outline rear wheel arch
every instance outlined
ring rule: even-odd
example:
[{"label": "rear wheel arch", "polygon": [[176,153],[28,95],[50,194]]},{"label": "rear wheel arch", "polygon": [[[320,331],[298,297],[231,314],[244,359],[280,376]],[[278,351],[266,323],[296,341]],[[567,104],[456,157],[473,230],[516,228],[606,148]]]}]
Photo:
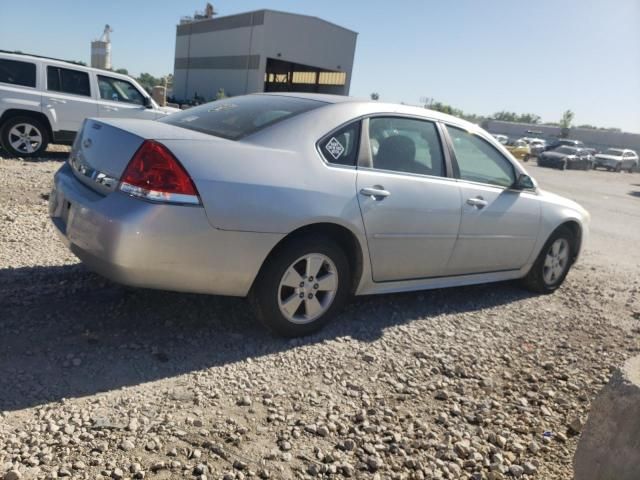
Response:
[{"label": "rear wheel arch", "polygon": [[363,273],[364,257],[364,252],[360,243],[356,235],[351,230],[346,227],[336,223],[327,222],[309,224],[298,228],[287,235],[276,244],[268,254],[263,262],[260,270],[254,281],[254,285],[268,261],[274,254],[287,247],[290,242],[296,239],[306,236],[324,236],[334,241],[344,252],[348,260],[351,273],[351,280],[352,284],[350,290],[352,294],[356,291]]},{"label": "rear wheel arch", "polygon": [[53,140],[53,133],[52,129],[51,124],[47,116],[41,112],[32,111],[32,110],[13,109],[9,109],[4,112],[0,118],[0,131],[4,128],[5,123],[10,119],[16,117],[30,117],[42,123],[46,128],[49,139]]}]

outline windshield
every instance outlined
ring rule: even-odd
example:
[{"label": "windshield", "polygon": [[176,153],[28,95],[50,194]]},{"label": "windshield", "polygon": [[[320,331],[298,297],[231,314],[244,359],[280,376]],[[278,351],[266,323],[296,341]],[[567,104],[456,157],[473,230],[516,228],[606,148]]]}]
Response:
[{"label": "windshield", "polygon": [[237,140],[286,119],[322,106],[327,103],[319,101],[294,97],[271,95],[251,95],[241,97],[224,99],[209,103],[173,114],[159,121],[176,126],[232,140]]},{"label": "windshield", "polygon": [[569,154],[574,154],[578,151],[575,149],[570,147],[564,146],[563,146],[556,148],[554,151],[558,153]]},{"label": "windshield", "polygon": [[608,149],[604,152],[602,152],[606,155],[617,156],[622,156],[623,152],[622,150],[614,149]]}]

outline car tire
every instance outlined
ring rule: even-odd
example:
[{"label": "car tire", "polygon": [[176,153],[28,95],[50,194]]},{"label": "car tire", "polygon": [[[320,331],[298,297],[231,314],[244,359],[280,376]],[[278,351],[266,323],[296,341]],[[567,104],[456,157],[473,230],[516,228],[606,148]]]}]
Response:
[{"label": "car tire", "polygon": [[[529,290],[537,293],[546,294],[552,293],[560,287],[564,281],[571,267],[575,253],[575,239],[573,234],[569,228],[562,226],[555,230],[545,244],[529,272],[522,280],[523,286]],[[555,253],[555,249],[560,249]]]},{"label": "car tire", "polygon": [[[49,142],[49,136],[47,128],[40,120],[27,116],[19,116],[11,118],[5,122],[0,131],[0,140],[5,150],[16,157],[35,157],[41,155],[47,147]],[[21,137],[26,134],[28,137]]]},{"label": "car tire", "polygon": [[523,157],[523,161],[525,162],[528,162],[530,158],[530,155],[526,155]]},{"label": "car tire", "polygon": [[346,302],[351,290],[351,271],[347,257],[342,248],[329,237],[314,235],[305,235],[291,239],[272,253],[265,263],[251,291],[249,298],[261,323],[276,334],[286,337],[297,337],[309,335],[319,330],[330,321]]},{"label": "car tire", "polygon": [[615,168],[614,171],[618,173],[622,172],[622,167],[619,163]]}]

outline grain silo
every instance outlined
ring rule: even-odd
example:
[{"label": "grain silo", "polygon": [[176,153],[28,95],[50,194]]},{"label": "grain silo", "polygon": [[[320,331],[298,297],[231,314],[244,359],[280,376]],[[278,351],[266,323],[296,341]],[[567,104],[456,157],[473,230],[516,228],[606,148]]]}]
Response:
[{"label": "grain silo", "polygon": [[111,59],[111,52],[110,33],[113,31],[109,25],[105,25],[105,27],[102,36],[97,40],[91,42],[91,67],[109,70],[112,68]]}]

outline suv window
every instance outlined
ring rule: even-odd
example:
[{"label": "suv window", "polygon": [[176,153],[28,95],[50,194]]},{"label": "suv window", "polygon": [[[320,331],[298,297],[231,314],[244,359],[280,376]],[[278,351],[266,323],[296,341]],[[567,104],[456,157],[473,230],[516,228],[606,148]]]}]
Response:
[{"label": "suv window", "polygon": [[90,96],[90,86],[88,73],[75,70],[51,66],[47,66],[47,90],[79,95],[86,96]]},{"label": "suv window", "polygon": [[36,65],[32,63],[5,59],[0,59],[0,82],[5,83],[23,86],[32,87],[36,87]]},{"label": "suv window", "polygon": [[178,112],[164,118],[159,121],[180,127],[232,140],[237,140],[299,114],[318,108],[327,104],[321,101],[302,98],[273,95],[261,95],[257,94],[243,97],[232,98],[216,101]]},{"label": "suv window", "polygon": [[512,164],[490,144],[480,137],[459,128],[447,126],[447,130],[451,138],[456,159],[459,170],[460,179],[504,187],[509,187],[515,183],[515,172]]},{"label": "suv window", "polygon": [[357,158],[360,133],[360,127],[361,123],[357,121],[346,126],[336,132],[329,135],[320,141],[318,145],[321,153],[327,162],[335,164],[355,166],[357,162]]},{"label": "suv window", "polygon": [[410,173],[435,176],[445,176],[444,159],[440,141],[434,122],[396,117],[376,117],[369,120],[369,134],[373,168]]},{"label": "suv window", "polygon": [[100,95],[100,98],[107,100],[121,102],[131,103],[140,105],[144,105],[144,97],[133,84],[124,80],[98,75],[98,83]]}]

